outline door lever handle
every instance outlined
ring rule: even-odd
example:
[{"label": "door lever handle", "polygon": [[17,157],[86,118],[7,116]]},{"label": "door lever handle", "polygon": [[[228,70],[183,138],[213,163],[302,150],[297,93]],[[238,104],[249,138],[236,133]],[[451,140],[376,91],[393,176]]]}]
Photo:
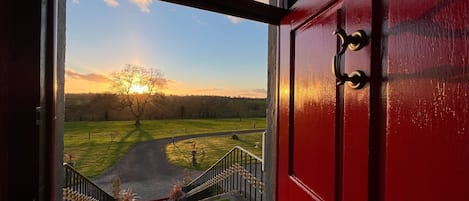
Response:
[{"label": "door lever handle", "polygon": [[340,65],[341,61],[341,57],[345,52],[348,49],[352,51],[357,51],[359,50],[368,44],[368,38],[365,32],[362,30],[357,31],[350,35],[347,35],[343,29],[338,29],[332,34],[337,36],[341,42],[340,48],[337,54],[333,57],[332,68],[333,73],[337,80],[337,85],[341,85],[348,81],[349,86],[355,89],[359,89],[365,86],[368,81],[368,78],[364,72],[359,70],[354,71],[349,75],[345,73],[341,73]]}]

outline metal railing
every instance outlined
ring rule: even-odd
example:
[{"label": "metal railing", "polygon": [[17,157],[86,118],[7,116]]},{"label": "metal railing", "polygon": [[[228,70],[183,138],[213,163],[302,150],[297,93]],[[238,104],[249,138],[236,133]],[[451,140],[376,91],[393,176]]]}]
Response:
[{"label": "metal railing", "polygon": [[248,151],[238,146],[236,146],[226,154],[207,170],[195,179],[184,188],[186,194],[185,198],[189,201],[193,200],[197,200],[229,192],[236,193],[245,199],[251,201],[262,201],[264,196],[263,194],[264,190],[262,159],[254,155]]},{"label": "metal railing", "polygon": [[115,199],[87,178],[74,169],[73,167],[67,164],[64,164],[64,187],[63,185],[64,192],[67,192],[67,194],[78,194],[84,196],[90,197],[100,201],[115,201]]}]

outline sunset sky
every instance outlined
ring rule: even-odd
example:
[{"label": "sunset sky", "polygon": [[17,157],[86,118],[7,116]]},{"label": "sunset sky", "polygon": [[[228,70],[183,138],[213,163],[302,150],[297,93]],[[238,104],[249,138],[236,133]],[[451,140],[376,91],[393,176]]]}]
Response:
[{"label": "sunset sky", "polygon": [[160,69],[169,81],[164,93],[179,95],[212,95],[254,97],[266,97],[267,77],[267,25],[255,22],[154,0],[67,0],[66,76],[65,93],[85,93],[110,92],[108,74],[122,69],[125,64],[133,64]]}]

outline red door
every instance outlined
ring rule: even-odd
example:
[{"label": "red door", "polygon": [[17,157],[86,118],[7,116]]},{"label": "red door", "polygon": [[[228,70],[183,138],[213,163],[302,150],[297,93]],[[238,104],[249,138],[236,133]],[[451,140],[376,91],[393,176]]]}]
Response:
[{"label": "red door", "polygon": [[[375,1],[367,0],[350,0],[324,1],[298,0],[280,24],[279,50],[278,155],[277,199],[281,201],[333,200],[342,201],[384,200],[389,201],[469,200],[469,20],[469,2],[465,0],[435,0],[422,2],[414,0]],[[348,36],[360,29],[370,38],[366,46],[356,51],[346,50],[342,56],[335,58],[339,77],[345,73],[351,76],[353,71],[360,70],[368,77],[366,85],[359,89],[353,89],[346,84],[336,85],[337,79],[331,71],[333,56],[340,52],[342,42],[331,33],[342,28]]]},{"label": "red door", "polygon": [[469,0],[429,0],[422,4],[420,1],[394,0],[389,2],[387,15],[384,28],[387,37],[382,39],[387,47],[387,51],[383,59],[385,63],[387,80],[386,91],[386,151],[383,159],[385,166],[383,179],[385,183],[384,188],[384,197],[386,201],[408,200],[415,201],[423,200],[427,201],[446,200],[469,200]]},{"label": "red door", "polygon": [[[349,35],[358,30],[362,30],[369,36],[371,28],[371,0],[337,1],[300,1],[294,5],[290,14],[283,19],[280,28],[279,115],[279,148],[278,197],[280,201],[295,200],[368,200],[368,152],[370,88],[368,83],[362,89],[353,89],[346,83],[342,85],[337,85],[337,79],[331,71],[333,57],[342,49],[340,40],[332,33],[338,29],[342,29]],[[346,50],[339,60],[337,71],[349,73],[359,69],[369,76],[370,70],[370,40],[366,46],[358,51]]]}]

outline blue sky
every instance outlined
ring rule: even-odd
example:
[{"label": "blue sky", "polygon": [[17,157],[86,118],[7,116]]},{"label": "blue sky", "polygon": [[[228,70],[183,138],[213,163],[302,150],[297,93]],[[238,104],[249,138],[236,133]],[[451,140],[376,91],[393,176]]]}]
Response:
[{"label": "blue sky", "polygon": [[102,1],[90,0],[67,0],[67,7],[66,92],[101,92],[109,90],[106,77],[109,73],[120,70],[125,64],[135,64],[159,69],[163,72],[170,83],[165,91],[169,94],[186,95],[216,95],[254,97],[265,97],[267,82],[267,25],[260,23],[173,4],[158,1],[146,0],[106,0]]}]

